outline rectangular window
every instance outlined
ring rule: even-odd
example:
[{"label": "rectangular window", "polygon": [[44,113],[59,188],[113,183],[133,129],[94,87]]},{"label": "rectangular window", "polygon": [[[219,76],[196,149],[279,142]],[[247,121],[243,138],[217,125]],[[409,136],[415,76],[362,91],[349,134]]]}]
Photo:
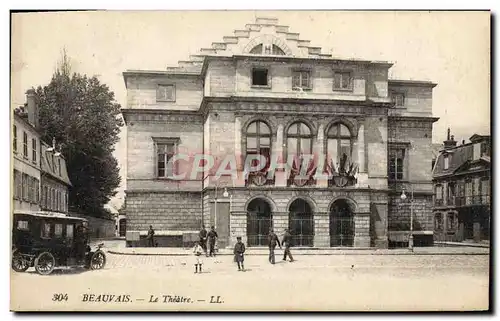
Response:
[{"label": "rectangular window", "polygon": [[456,228],[456,217],[455,213],[451,212],[447,214],[447,230],[450,232],[454,232]]},{"label": "rectangular window", "polygon": [[159,84],[157,88],[156,99],[157,101],[170,102],[175,102],[175,85],[171,84],[167,85],[163,84]]},{"label": "rectangular window", "polygon": [[27,201],[28,199],[29,184],[28,179],[28,175],[27,175],[23,173],[22,176],[22,200]]},{"label": "rectangular window", "polygon": [[71,224],[68,224],[66,227],[66,237],[69,238],[73,238],[74,232],[73,234],[74,228],[75,227]]},{"label": "rectangular window", "polygon": [[352,90],[352,76],[351,72],[334,72],[333,89],[336,90]]},{"label": "rectangular window", "polygon": [[444,168],[445,170],[449,169],[449,155],[445,155],[444,158]]},{"label": "rectangular window", "polygon": [[32,140],[32,161],[33,163],[37,163],[37,141],[34,137]]},{"label": "rectangular window", "polygon": [[252,70],[252,86],[269,86],[268,71],[268,69],[260,68],[255,68],[253,69]]},{"label": "rectangular window", "polygon": [[443,220],[442,213],[437,213],[435,216],[435,226],[436,230],[442,230],[443,228]]},{"label": "rectangular window", "polygon": [[23,156],[26,158],[28,158],[28,137],[26,132],[23,132]]},{"label": "rectangular window", "polygon": [[40,191],[39,180],[35,178],[33,178],[34,190],[34,198],[33,200],[37,205],[40,201]]},{"label": "rectangular window", "polygon": [[58,173],[60,177],[61,175],[61,160],[62,159],[58,158]]},{"label": "rectangular window", "polygon": [[481,180],[481,200],[482,204],[489,204],[490,186],[490,180],[488,179],[485,179]]},{"label": "rectangular window", "polygon": [[405,148],[396,148],[394,149],[390,149],[389,154],[389,163],[388,178],[391,180],[403,180],[405,175],[404,174]]},{"label": "rectangular window", "polygon": [[63,225],[61,224],[55,224],[54,229],[54,236],[58,237],[62,236],[63,229]]},{"label": "rectangular window", "polygon": [[13,127],[13,150],[16,154],[17,152],[17,127],[15,124]]},{"label": "rectangular window", "polygon": [[43,238],[48,238],[50,237],[50,233],[51,227],[49,223],[42,223],[41,236]]},{"label": "rectangular window", "polygon": [[29,230],[28,225],[28,221],[26,221],[20,220],[19,222],[18,220],[17,229],[20,230],[25,230],[25,231]]},{"label": "rectangular window", "polygon": [[48,199],[49,199],[48,191],[48,187],[46,186],[44,186],[43,189],[43,204],[44,208],[47,208],[49,203]]},{"label": "rectangular window", "polygon": [[443,203],[443,186],[441,185],[436,185],[435,192],[435,201],[436,205],[442,205]]},{"label": "rectangular window", "polygon": [[14,199],[18,199],[22,198],[22,182],[21,173],[18,171],[14,169]]},{"label": "rectangular window", "polygon": [[177,151],[177,143],[173,142],[164,143],[157,143],[156,147],[157,149],[157,177],[162,178],[167,178],[172,177],[174,173],[174,169],[175,165],[171,162],[170,162],[173,157]]},{"label": "rectangular window", "polygon": [[51,189],[51,202],[50,206],[51,205],[50,207],[53,211],[55,208],[55,190],[53,189]]},{"label": "rectangular window", "polygon": [[466,205],[468,205],[472,204],[473,187],[472,183],[473,185],[472,181],[467,181],[465,184],[465,201]]},{"label": "rectangular window", "polygon": [[310,72],[308,71],[293,71],[292,80],[292,88],[293,90],[306,89],[311,89],[311,81]]},{"label": "rectangular window", "polygon": [[395,105],[396,108],[405,106],[405,95],[402,93],[393,92],[392,94],[391,92],[391,100]]}]

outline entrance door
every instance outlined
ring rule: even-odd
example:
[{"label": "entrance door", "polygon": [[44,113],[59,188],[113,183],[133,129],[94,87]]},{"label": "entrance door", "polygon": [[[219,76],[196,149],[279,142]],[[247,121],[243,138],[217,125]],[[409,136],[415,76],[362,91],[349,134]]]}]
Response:
[{"label": "entrance door", "polygon": [[335,247],[342,247],[340,246],[352,247],[354,242],[354,219],[353,214],[349,205],[345,200],[339,200],[333,203],[330,212],[330,246]]},{"label": "entrance door", "polygon": [[120,219],[119,222],[119,236],[121,236],[121,237],[126,235],[126,219]]},{"label": "entrance door", "polygon": [[210,221],[211,225],[215,226],[216,231],[218,235],[217,243],[219,248],[226,248],[229,244],[229,233],[230,229],[229,227],[230,223],[229,219],[230,213],[229,214],[230,207],[228,202],[216,202],[212,203],[211,219]]},{"label": "entrance door", "polygon": [[289,214],[289,229],[292,236],[292,241],[294,246],[313,246],[314,232],[313,216],[311,208],[305,200],[301,199],[297,199],[290,205]]},{"label": "entrance door", "polygon": [[269,231],[272,226],[272,217],[270,205],[265,200],[257,198],[250,202],[247,208],[247,242],[248,246],[267,246],[268,241],[268,237]]}]

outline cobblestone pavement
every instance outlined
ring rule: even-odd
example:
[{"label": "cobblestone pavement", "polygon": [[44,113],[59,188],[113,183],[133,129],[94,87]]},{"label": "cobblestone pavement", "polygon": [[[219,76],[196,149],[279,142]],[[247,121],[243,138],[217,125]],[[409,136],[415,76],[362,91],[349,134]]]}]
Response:
[{"label": "cobblestone pavement", "polygon": [[[184,257],[125,255],[108,254],[106,267],[102,270],[93,271],[81,270],[59,270],[48,276],[37,275],[31,269],[24,273],[11,272],[11,307],[28,309],[87,310],[96,311],[110,309],[117,311],[138,310],[198,310],[301,310],[305,309],[345,311],[350,310],[450,310],[488,309],[489,257],[485,255],[469,255],[383,256],[363,255],[301,256],[296,254],[296,262],[282,262],[278,256],[275,265],[268,264],[266,256],[245,256],[246,272],[238,272],[231,256],[222,256],[215,258],[204,258],[203,274],[194,274],[194,256]],[[114,295],[113,302],[102,303],[102,295],[97,303],[85,301],[92,294],[96,297],[101,294]],[[66,293],[69,299],[63,302],[52,302],[53,293]],[[181,303],[164,303],[162,295],[169,295],[175,299],[192,301]],[[115,302],[120,294],[122,299],[128,295],[128,302]],[[159,298],[158,302],[149,302],[155,298]]]}]

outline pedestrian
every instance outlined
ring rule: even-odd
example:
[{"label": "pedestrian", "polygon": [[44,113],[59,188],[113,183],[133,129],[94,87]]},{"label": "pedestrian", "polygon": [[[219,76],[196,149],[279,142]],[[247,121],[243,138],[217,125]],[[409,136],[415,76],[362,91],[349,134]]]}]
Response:
[{"label": "pedestrian", "polygon": [[243,242],[242,244],[242,239],[239,235],[237,238],[237,243],[235,244],[234,251],[234,261],[237,262],[238,267],[238,271],[245,271],[244,268],[244,258],[245,246]]},{"label": "pedestrian", "polygon": [[290,247],[292,246],[292,236],[289,230],[287,228],[283,237],[282,243],[285,247],[283,261],[286,261],[288,255],[290,259],[290,262],[293,262],[294,260],[292,255],[290,251]]},{"label": "pedestrian", "polygon": [[202,273],[202,263],[203,265],[202,258],[203,248],[199,242],[196,242],[194,248],[193,247],[193,252],[195,256],[195,273]]},{"label": "pedestrian", "polygon": [[147,236],[148,244],[149,247],[154,247],[155,243],[154,242],[154,236],[155,232],[152,226],[150,224]]},{"label": "pedestrian", "polygon": [[199,233],[200,244],[203,250],[206,255],[207,256],[208,256],[207,247],[207,233],[208,235],[206,228],[205,230],[205,226],[202,226],[202,228]]},{"label": "pedestrian", "polygon": [[218,237],[217,233],[214,226],[211,226],[211,230],[207,234],[209,246],[209,256],[214,256],[215,258],[215,244]]},{"label": "pedestrian", "polygon": [[281,248],[281,244],[280,244],[278,236],[274,233],[273,229],[271,228],[269,232],[268,238],[269,252],[269,261],[271,264],[275,264],[275,249],[277,245]]}]

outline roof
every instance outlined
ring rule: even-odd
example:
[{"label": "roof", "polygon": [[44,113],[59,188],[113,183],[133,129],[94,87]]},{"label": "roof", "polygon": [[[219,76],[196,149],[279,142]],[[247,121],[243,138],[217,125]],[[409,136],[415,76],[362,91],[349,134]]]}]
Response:
[{"label": "roof", "polygon": [[56,212],[44,211],[29,211],[15,210],[13,214],[16,215],[27,215],[36,217],[47,218],[62,218],[70,220],[87,221],[86,219],[78,217],[70,216],[60,213]]},{"label": "roof", "polygon": [[391,85],[408,85],[425,87],[429,87],[434,88],[438,84],[431,81],[413,80],[392,79],[391,79],[388,80],[390,86]]},{"label": "roof", "polygon": [[[484,162],[488,164],[488,168],[491,161],[489,156],[483,156],[476,160],[473,160],[474,154],[474,144],[468,143],[469,144],[460,145],[450,149],[446,150],[442,150],[439,154],[433,169],[433,178],[436,178],[455,174],[459,171],[464,173],[469,166],[478,162]],[[449,155],[449,164],[448,169],[444,169],[444,159],[446,155]]]},{"label": "roof", "polygon": [[441,150],[445,147],[444,146],[443,144],[432,144],[431,146],[433,155],[433,159],[437,159]]},{"label": "roof", "polygon": [[[42,173],[48,174],[53,178],[65,184],[70,186],[72,185],[68,175],[67,170],[66,162],[62,155],[60,156],[54,156],[54,153],[48,152],[49,145],[42,141],[41,146],[41,167]],[[59,170],[59,165],[61,166],[60,171]]]}]

